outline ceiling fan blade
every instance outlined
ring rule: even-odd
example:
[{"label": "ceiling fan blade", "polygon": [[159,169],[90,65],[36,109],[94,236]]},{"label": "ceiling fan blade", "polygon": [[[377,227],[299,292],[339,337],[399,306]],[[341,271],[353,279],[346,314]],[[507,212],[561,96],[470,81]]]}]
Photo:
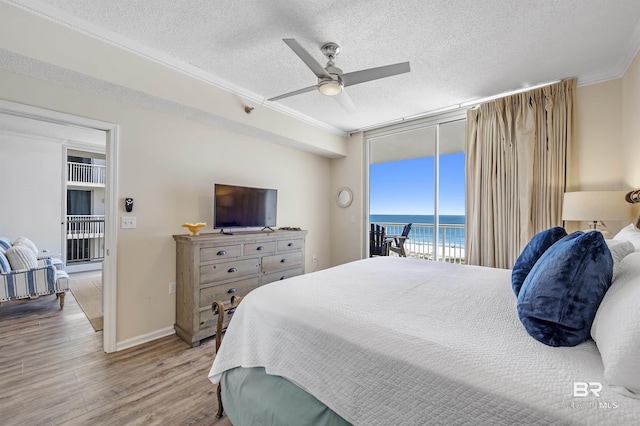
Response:
[{"label": "ceiling fan blade", "polygon": [[271,98],[267,99],[269,101],[276,101],[285,98],[308,92],[315,90],[317,90],[317,86],[313,85],[308,87],[291,92]]},{"label": "ceiling fan blade", "polygon": [[347,112],[351,113],[355,113],[356,112],[356,108],[352,100],[345,90],[341,90],[343,91],[339,94],[333,97],[339,105],[340,104]]},{"label": "ceiling fan blade", "polygon": [[330,77],[324,68],[294,39],[282,39],[300,58],[312,71],[318,78],[325,78]]},{"label": "ceiling fan blade", "polygon": [[369,81],[388,77],[404,73],[410,72],[410,66],[409,62],[400,63],[373,68],[347,73],[343,74],[342,77],[345,87]]}]

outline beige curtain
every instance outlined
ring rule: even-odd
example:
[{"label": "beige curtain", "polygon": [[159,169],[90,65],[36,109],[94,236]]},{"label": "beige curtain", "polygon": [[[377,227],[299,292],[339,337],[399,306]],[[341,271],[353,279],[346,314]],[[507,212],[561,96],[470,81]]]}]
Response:
[{"label": "beige curtain", "polygon": [[565,170],[568,145],[571,140],[573,101],[576,85],[576,78],[559,83],[486,103],[467,111],[466,158],[466,260],[468,264],[481,265],[502,268],[511,268],[521,250],[535,233],[550,227],[561,225],[561,211],[565,182]]}]

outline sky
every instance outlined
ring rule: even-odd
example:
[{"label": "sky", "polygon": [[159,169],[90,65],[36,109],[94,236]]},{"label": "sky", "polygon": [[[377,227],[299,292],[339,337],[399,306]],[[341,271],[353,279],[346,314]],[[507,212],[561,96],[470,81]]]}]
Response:
[{"label": "sky", "polygon": [[[370,214],[409,214],[430,215],[434,214],[434,157],[428,157],[401,161],[375,164],[370,165]],[[464,152],[440,155],[440,178],[439,211],[440,215],[465,215],[465,179]]]}]

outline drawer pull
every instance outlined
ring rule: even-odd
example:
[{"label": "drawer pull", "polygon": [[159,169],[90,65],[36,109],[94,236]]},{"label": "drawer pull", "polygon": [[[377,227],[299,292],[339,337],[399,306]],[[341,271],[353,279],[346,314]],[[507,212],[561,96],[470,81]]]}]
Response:
[{"label": "drawer pull", "polygon": [[228,268],[228,273],[233,273],[237,272],[237,268],[233,267],[229,269]]},{"label": "drawer pull", "polygon": [[218,257],[219,256],[223,256],[227,254],[227,252],[225,250],[221,250],[217,252]]},{"label": "drawer pull", "polygon": [[227,291],[228,294],[232,294],[237,292],[237,289],[236,288],[232,288]]},{"label": "drawer pull", "polygon": [[281,259],[280,263],[285,263],[288,261],[286,260],[288,259],[284,258],[282,259]]},{"label": "drawer pull", "polygon": [[258,251],[263,251],[264,249],[264,247],[263,246],[259,246],[255,249]]},{"label": "drawer pull", "polygon": [[291,242],[286,245],[289,247],[293,247],[294,245],[295,244]]}]

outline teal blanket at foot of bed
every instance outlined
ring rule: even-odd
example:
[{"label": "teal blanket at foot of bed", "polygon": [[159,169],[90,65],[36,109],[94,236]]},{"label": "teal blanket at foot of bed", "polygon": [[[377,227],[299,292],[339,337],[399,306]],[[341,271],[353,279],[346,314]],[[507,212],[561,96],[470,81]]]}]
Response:
[{"label": "teal blanket at foot of bed", "polygon": [[327,426],[344,426],[350,424],[314,397],[289,381],[279,376],[268,375],[262,367],[254,368],[237,368],[223,372],[221,379],[223,407],[234,426],[247,426],[252,425],[271,426],[298,426],[302,425]]}]

